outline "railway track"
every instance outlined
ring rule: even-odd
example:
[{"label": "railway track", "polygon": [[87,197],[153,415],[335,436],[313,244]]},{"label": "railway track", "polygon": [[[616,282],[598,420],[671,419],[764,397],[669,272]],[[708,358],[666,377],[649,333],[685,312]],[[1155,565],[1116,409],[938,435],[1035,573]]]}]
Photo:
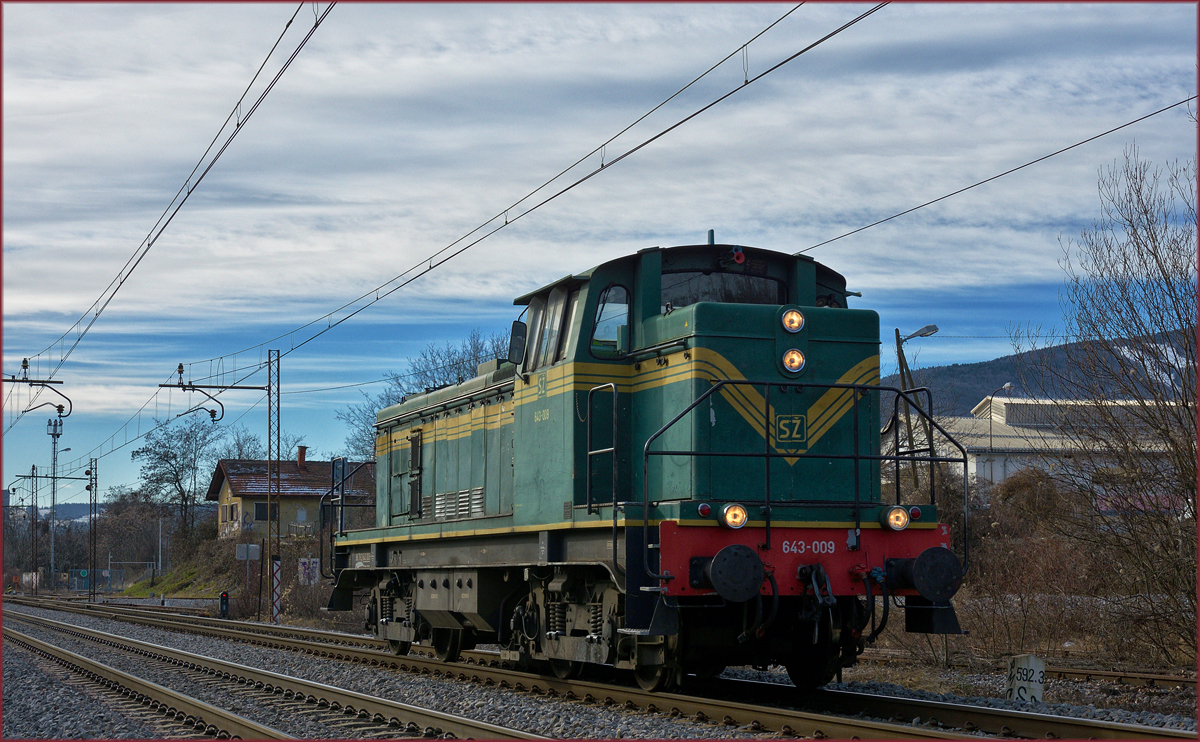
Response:
[{"label": "railway track", "polygon": [[[25,623],[136,655],[141,663],[156,663],[204,682],[222,687],[224,693],[250,694],[258,704],[285,705],[289,713],[303,713],[315,719],[328,730],[328,738],[361,737],[420,737],[510,739],[547,739],[539,735],[397,702],[269,671],[131,639],[44,618],[6,611],[5,620]],[[226,735],[244,738],[288,739],[293,737],[265,726],[254,725]],[[199,719],[209,719],[228,712],[196,700],[198,711],[187,710]],[[75,656],[77,661],[100,664],[66,650],[56,650]],[[28,636],[24,641],[37,642],[44,647],[51,646]],[[213,731],[227,728],[215,723],[208,726]],[[7,624],[4,628],[6,638],[12,630]],[[127,673],[119,673],[126,678],[134,678]],[[166,693],[175,692],[156,686]]]},{"label": "railway track", "polygon": [[[1046,674],[1049,679],[1093,681],[1097,680],[1135,686],[1196,688],[1196,677],[1160,673],[1082,668],[1059,667],[1047,665]],[[914,658],[907,652],[872,649],[868,649],[861,658],[865,661],[884,662],[912,662]],[[1005,672],[1008,666],[1006,660],[998,660],[991,664],[993,670],[997,672]],[[969,667],[963,663],[955,663],[953,667],[964,669]]]},{"label": "railway track", "polygon": [[[291,636],[325,642],[386,648],[386,642],[369,636],[302,628],[212,618],[203,609],[163,606],[129,606],[117,604],[90,604],[75,600],[16,598],[9,597],[6,601],[13,604],[28,605],[55,610],[74,610],[95,615],[118,616],[190,615],[200,624],[214,626],[234,625],[252,627],[262,633],[277,636]],[[1049,679],[1091,681],[1096,680],[1136,686],[1196,688],[1196,677],[1146,672],[1046,666],[1046,674]],[[896,650],[868,649],[861,659],[876,662],[913,662],[913,657],[908,653]],[[1005,672],[1008,663],[998,659],[991,667],[995,672]],[[475,653],[474,657],[464,651],[469,661],[476,659],[487,662],[486,653]],[[961,669],[967,669],[968,665],[960,663],[953,666]],[[421,651],[417,646],[412,651]]]},{"label": "railway track", "polygon": [[[372,637],[208,619],[151,615],[135,609],[121,609],[120,619],[176,631],[189,631],[276,648],[305,652],[335,659],[483,683],[588,702],[656,711],[686,718],[713,721],[751,729],[803,736],[854,737],[959,737],[963,733],[875,721],[862,726],[862,721],[829,716],[828,711],[908,720],[918,717],[936,726],[1003,736],[1114,739],[1153,738],[1196,738],[1192,733],[1027,712],[829,690],[799,698],[794,687],[723,679],[697,686],[694,694],[645,693],[639,689],[606,683],[562,680],[501,667],[496,654],[479,651],[464,653],[464,662],[445,664],[418,654],[396,657]],[[95,607],[70,606],[69,610],[96,615]],[[820,710],[795,710],[799,699],[804,709]]]},{"label": "railway track", "polygon": [[18,631],[6,625],[3,629],[4,642],[26,650],[70,673],[68,684],[92,687],[127,712],[133,711],[141,720],[163,731],[164,736],[175,738],[208,737],[243,739],[294,739],[283,732],[255,722],[197,699],[127,673]]}]

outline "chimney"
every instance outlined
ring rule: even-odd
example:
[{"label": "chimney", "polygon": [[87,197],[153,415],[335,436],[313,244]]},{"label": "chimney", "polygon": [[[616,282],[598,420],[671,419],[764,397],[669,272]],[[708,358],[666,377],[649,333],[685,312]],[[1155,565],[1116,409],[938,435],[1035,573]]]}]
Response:
[{"label": "chimney", "polygon": [[307,446],[299,445],[297,448],[297,466],[299,471],[307,471],[306,460],[305,462]]}]

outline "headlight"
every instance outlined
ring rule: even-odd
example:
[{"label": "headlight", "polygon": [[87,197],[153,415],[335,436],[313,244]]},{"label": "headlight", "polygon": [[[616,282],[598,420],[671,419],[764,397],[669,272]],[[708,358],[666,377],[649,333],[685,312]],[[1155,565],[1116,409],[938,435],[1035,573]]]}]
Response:
[{"label": "headlight", "polygon": [[732,529],[738,529],[744,526],[748,520],[748,514],[745,506],[738,504],[727,504],[722,509],[720,515],[720,522],[725,526]]},{"label": "headlight", "polygon": [[799,349],[790,349],[784,353],[782,359],[783,365],[789,371],[795,373],[800,371],[805,366],[805,356]]},{"label": "headlight", "polygon": [[880,521],[885,526],[895,531],[899,531],[903,530],[909,525],[910,517],[908,510],[902,506],[897,505],[889,508],[881,513]]},{"label": "headlight", "polygon": [[782,317],[782,324],[785,330],[792,333],[796,333],[803,328],[805,321],[803,314],[797,310],[793,309],[785,312]]}]

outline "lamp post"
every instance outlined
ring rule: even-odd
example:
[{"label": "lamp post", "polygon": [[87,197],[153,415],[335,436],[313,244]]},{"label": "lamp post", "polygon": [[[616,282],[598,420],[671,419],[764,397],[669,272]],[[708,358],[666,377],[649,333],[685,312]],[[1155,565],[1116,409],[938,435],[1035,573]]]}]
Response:
[{"label": "lamp post", "polygon": [[989,395],[989,446],[988,450],[989,474],[990,485],[994,485],[994,460],[993,437],[994,413],[994,398],[995,394],[1001,391],[1005,391],[1009,393],[1008,397],[1011,397],[1011,391],[1014,387],[1013,382],[1006,382],[1002,387],[998,388]]},{"label": "lamp post", "polygon": [[50,525],[50,551],[49,560],[51,589],[56,589],[55,535],[57,476],[58,440],[62,433],[62,418],[52,418],[47,421],[47,433],[52,439],[51,503]]},{"label": "lamp post", "polygon": [[[938,332],[939,328],[934,324],[929,324],[902,338],[899,329],[895,330],[898,370],[900,377],[900,385],[903,390],[912,389],[915,385],[903,351],[903,344],[909,340],[919,337],[928,337]],[[913,442],[913,431],[908,405],[906,401],[904,408],[906,427],[910,449],[916,448]],[[927,421],[923,424],[930,447],[932,447],[932,434]],[[912,471],[914,487],[918,485],[915,462],[912,462]]]}]

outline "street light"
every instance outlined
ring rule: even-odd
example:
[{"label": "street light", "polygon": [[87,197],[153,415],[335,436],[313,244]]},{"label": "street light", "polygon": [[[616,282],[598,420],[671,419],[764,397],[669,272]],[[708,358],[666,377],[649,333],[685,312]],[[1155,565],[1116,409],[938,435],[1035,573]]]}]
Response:
[{"label": "street light", "polygon": [[[902,338],[897,327],[895,331],[899,376],[902,390],[913,389],[915,385],[903,351],[903,344],[912,338],[932,336],[940,329],[934,324],[929,324]],[[909,410],[909,404],[906,399],[904,407],[906,426],[910,448],[915,450],[912,425]],[[926,433],[927,443],[932,454],[932,432],[927,420],[923,424]],[[912,470],[914,487],[918,486],[916,463],[912,461]],[[899,450],[895,453],[899,456]]]},{"label": "street light", "polygon": [[1007,382],[993,392],[989,396],[989,455],[988,459],[989,465],[989,476],[990,484],[994,485],[994,460],[993,441],[994,408],[993,398],[997,392],[1004,391],[1008,392],[1009,399],[1011,396],[1011,391],[1014,387],[1013,382]]},{"label": "street light", "polygon": [[923,327],[904,338],[902,341],[903,342],[916,337],[926,337],[935,334],[940,329],[934,324],[923,326]]}]

